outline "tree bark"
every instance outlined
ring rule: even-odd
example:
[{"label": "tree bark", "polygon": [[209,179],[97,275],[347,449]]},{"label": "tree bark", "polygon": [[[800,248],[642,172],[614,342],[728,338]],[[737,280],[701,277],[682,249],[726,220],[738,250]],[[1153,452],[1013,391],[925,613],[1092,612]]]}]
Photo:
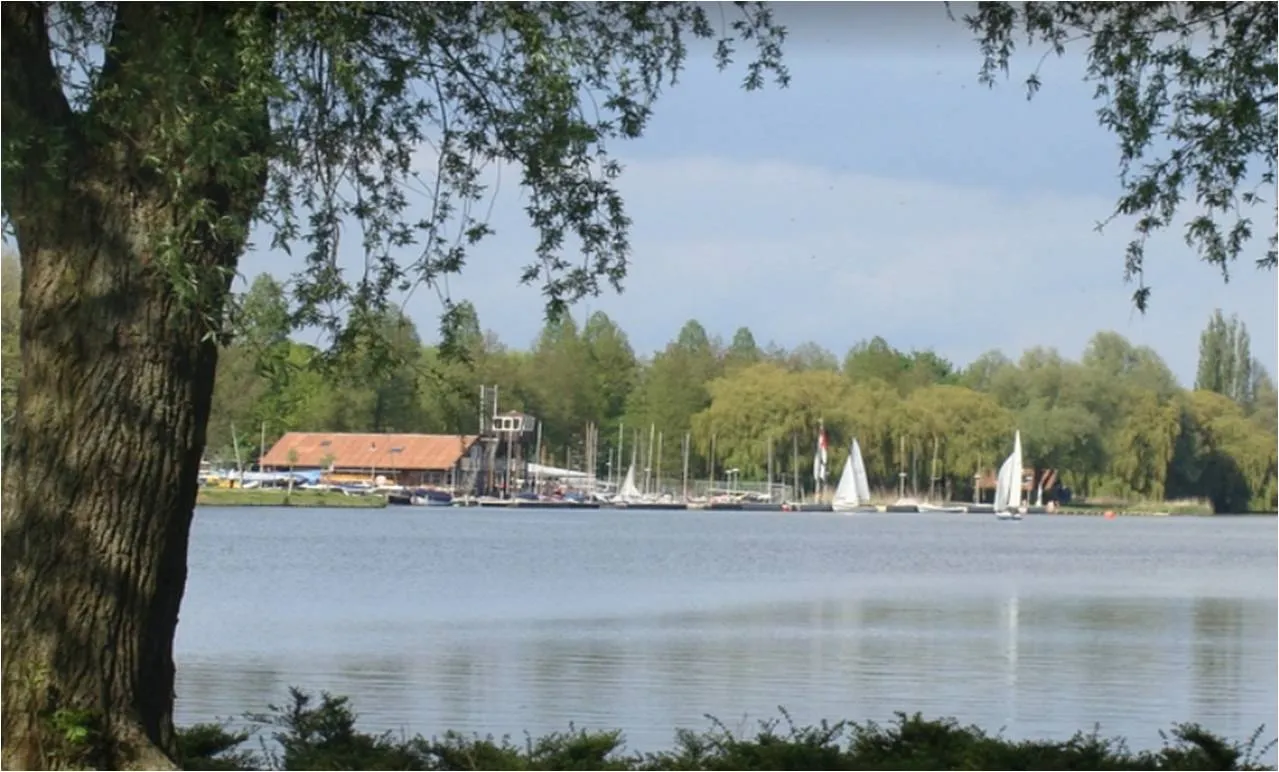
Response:
[{"label": "tree bark", "polygon": [[[173,639],[186,577],[187,547],[217,361],[216,325],[244,240],[217,235],[190,219],[190,199],[174,195],[163,176],[142,169],[148,104],[136,104],[138,131],[81,133],[83,117],[71,114],[49,63],[45,10],[39,4],[4,4],[4,130],[55,140],[28,142],[16,171],[5,170],[5,210],[15,227],[22,268],[20,339],[22,374],[3,470],[0,609],[3,650],[0,761],[7,770],[61,768],[162,769],[175,767]],[[150,4],[121,5],[105,72],[111,72],[114,57],[143,54],[165,36],[192,34],[190,20]],[[197,192],[213,213],[247,222],[262,193],[262,184],[219,180],[216,171],[194,168]],[[185,246],[181,261],[204,282],[194,302],[152,250],[155,233],[174,233]],[[217,94],[191,92],[204,110]]]},{"label": "tree bark", "polygon": [[67,762],[55,727],[60,709],[85,712],[73,721],[92,731],[83,749],[90,763],[107,768],[165,768],[174,749],[172,710],[174,678],[172,643],[186,576],[187,543],[217,355],[215,343],[203,339],[204,327],[121,245],[97,243],[80,222],[80,237],[50,249],[23,239],[22,358],[24,377],[19,387],[17,415],[4,472],[3,541],[3,754],[6,768],[41,768]]}]

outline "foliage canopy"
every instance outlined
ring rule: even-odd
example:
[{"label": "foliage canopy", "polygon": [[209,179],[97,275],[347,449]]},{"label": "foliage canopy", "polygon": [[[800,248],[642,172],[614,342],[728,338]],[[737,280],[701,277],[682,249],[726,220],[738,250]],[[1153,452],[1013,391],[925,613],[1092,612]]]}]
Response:
[{"label": "foliage canopy", "polygon": [[[491,232],[481,209],[489,189],[483,171],[494,164],[517,169],[539,245],[521,280],[542,286],[550,316],[608,284],[619,286],[628,262],[628,218],[615,184],[622,167],[611,157],[612,143],[641,135],[661,90],[675,82],[692,44],[713,40],[715,62],[725,69],[744,45],[754,49],[741,84],[748,90],[789,80],[780,55],[785,33],[763,4],[740,2],[731,13],[682,3],[529,4],[517,3],[245,4],[216,12],[201,4],[141,8],[131,3],[52,4],[12,18],[14,50],[57,65],[36,71],[31,84],[8,80],[4,128],[4,199],[7,224],[19,226],[34,215],[13,192],[33,193],[31,168],[49,177],[46,193],[75,173],[74,157],[128,150],[150,184],[161,184],[186,219],[153,229],[151,244],[185,297],[209,313],[217,311],[225,266],[207,268],[183,259],[184,243],[198,236],[243,240],[254,225],[270,234],[273,246],[305,255],[305,268],[289,280],[292,325],[326,329],[337,343],[348,343],[385,308],[392,293],[425,284],[441,292],[448,341],[459,321],[443,280],[464,268],[467,249]],[[207,188],[210,177],[235,190],[263,189],[260,203],[229,213]],[[336,260],[342,240],[357,242],[365,264],[356,277],[344,278]],[[23,40],[17,32],[45,26]],[[139,114],[139,97],[147,103],[145,121]]]},{"label": "foliage canopy", "polygon": [[[1153,232],[1173,226],[1179,214],[1186,217],[1185,243],[1227,276],[1230,264],[1246,252],[1255,232],[1250,210],[1268,188],[1273,192],[1279,143],[1276,108],[1278,11],[1274,3],[1247,2],[1049,3],[983,2],[963,20],[977,36],[984,59],[981,80],[992,85],[1000,71],[1006,75],[1017,43],[1041,44],[1060,56],[1082,41],[1086,47],[1086,80],[1095,84],[1098,121],[1119,139],[1120,196],[1107,223],[1119,217],[1134,217],[1134,234],[1126,250],[1125,277],[1138,282],[1133,301],[1144,311],[1151,291],[1142,278],[1146,241]],[[1270,269],[1276,265],[1276,236],[1272,234],[1256,264]],[[1029,98],[1042,86],[1037,67],[1026,80]]]}]

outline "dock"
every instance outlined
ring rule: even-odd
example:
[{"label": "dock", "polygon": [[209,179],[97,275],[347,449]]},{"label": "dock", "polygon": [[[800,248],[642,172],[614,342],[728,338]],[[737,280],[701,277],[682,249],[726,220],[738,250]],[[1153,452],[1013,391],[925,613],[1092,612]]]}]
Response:
[{"label": "dock", "polygon": [[602,506],[600,502],[593,502],[566,500],[560,501],[514,498],[507,499],[485,497],[471,498],[454,499],[453,507],[461,507],[537,509],[562,509],[585,510],[598,510]]},{"label": "dock", "polygon": [[[722,512],[758,512],[833,513],[834,509],[830,503],[818,502],[717,501],[663,502],[618,502],[516,498],[506,499],[494,497],[461,497],[453,500],[452,506],[504,509],[606,510],[656,512],[701,511]],[[892,504],[875,506],[873,510],[883,513],[914,514],[929,514],[933,511],[916,503],[899,501]],[[991,504],[965,504],[955,503],[946,505],[948,509],[938,511],[955,514],[994,514]],[[1102,514],[1099,512],[1082,512],[1060,511],[1053,513],[1040,505],[1026,508],[1025,515],[1067,514]]]}]

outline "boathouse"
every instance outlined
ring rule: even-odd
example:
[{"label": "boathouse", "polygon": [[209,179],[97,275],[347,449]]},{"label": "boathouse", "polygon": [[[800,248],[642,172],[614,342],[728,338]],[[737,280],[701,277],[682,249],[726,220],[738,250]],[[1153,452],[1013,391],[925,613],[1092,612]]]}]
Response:
[{"label": "boathouse", "polygon": [[462,487],[475,478],[481,462],[481,446],[476,435],[462,435],[290,432],[281,437],[263,457],[261,465],[265,471],[295,471],[318,470],[337,481],[369,480],[408,486],[429,486]]},{"label": "boathouse", "polygon": [[[1032,502],[1036,499],[1039,486],[1042,485],[1044,502],[1069,500],[1068,489],[1063,488],[1057,469],[1037,469],[1027,466],[1023,471],[1023,497]],[[978,483],[982,494],[982,502],[988,502],[992,499],[996,485],[998,469],[986,469],[981,475]]]}]

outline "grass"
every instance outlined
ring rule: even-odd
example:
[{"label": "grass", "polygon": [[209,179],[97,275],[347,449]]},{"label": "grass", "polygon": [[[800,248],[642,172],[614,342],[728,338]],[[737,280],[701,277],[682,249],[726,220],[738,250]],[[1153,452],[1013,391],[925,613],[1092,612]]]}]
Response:
[{"label": "grass", "polygon": [[387,505],[385,497],[372,494],[350,496],[337,492],[294,489],[291,495],[283,489],[202,488],[198,494],[197,505],[226,507],[239,506],[261,506],[280,507],[287,506],[308,508],[327,507],[354,508],[381,508]]},{"label": "grass", "polygon": [[[1102,737],[1098,732],[1079,732],[1066,741],[1017,741],[948,719],[935,720],[899,713],[892,723],[824,722],[815,726],[796,726],[783,709],[780,719],[763,722],[752,732],[735,732],[710,716],[706,731],[678,730],[672,749],[651,754],[628,751],[620,731],[589,732],[574,728],[521,742],[450,732],[435,738],[397,734],[366,734],[355,728],[356,716],[345,698],[322,693],[320,700],[291,689],[291,703],[266,715],[247,717],[250,726],[233,729],[220,724],[203,724],[179,730],[181,761],[184,769],[568,770],[965,770],[988,769],[1053,770],[1217,770],[1272,769],[1260,761],[1275,748],[1260,728],[1244,742],[1231,742],[1193,724],[1174,725],[1163,737],[1162,749],[1133,751],[1121,740]],[[260,739],[259,752],[246,747],[254,734]]]},{"label": "grass", "polygon": [[1064,514],[1101,514],[1107,511],[1112,511],[1117,515],[1153,515],[1157,514],[1178,515],[1214,515],[1213,507],[1207,499],[1148,500],[1128,501],[1120,499],[1095,498],[1074,501],[1058,510]]},{"label": "grass", "polygon": [[1211,504],[1205,500],[1188,499],[1188,500],[1154,501],[1110,501],[1104,500],[1074,501],[1058,510],[1061,514],[1102,514],[1107,511],[1111,511],[1118,515],[1210,515],[1214,514]]}]

